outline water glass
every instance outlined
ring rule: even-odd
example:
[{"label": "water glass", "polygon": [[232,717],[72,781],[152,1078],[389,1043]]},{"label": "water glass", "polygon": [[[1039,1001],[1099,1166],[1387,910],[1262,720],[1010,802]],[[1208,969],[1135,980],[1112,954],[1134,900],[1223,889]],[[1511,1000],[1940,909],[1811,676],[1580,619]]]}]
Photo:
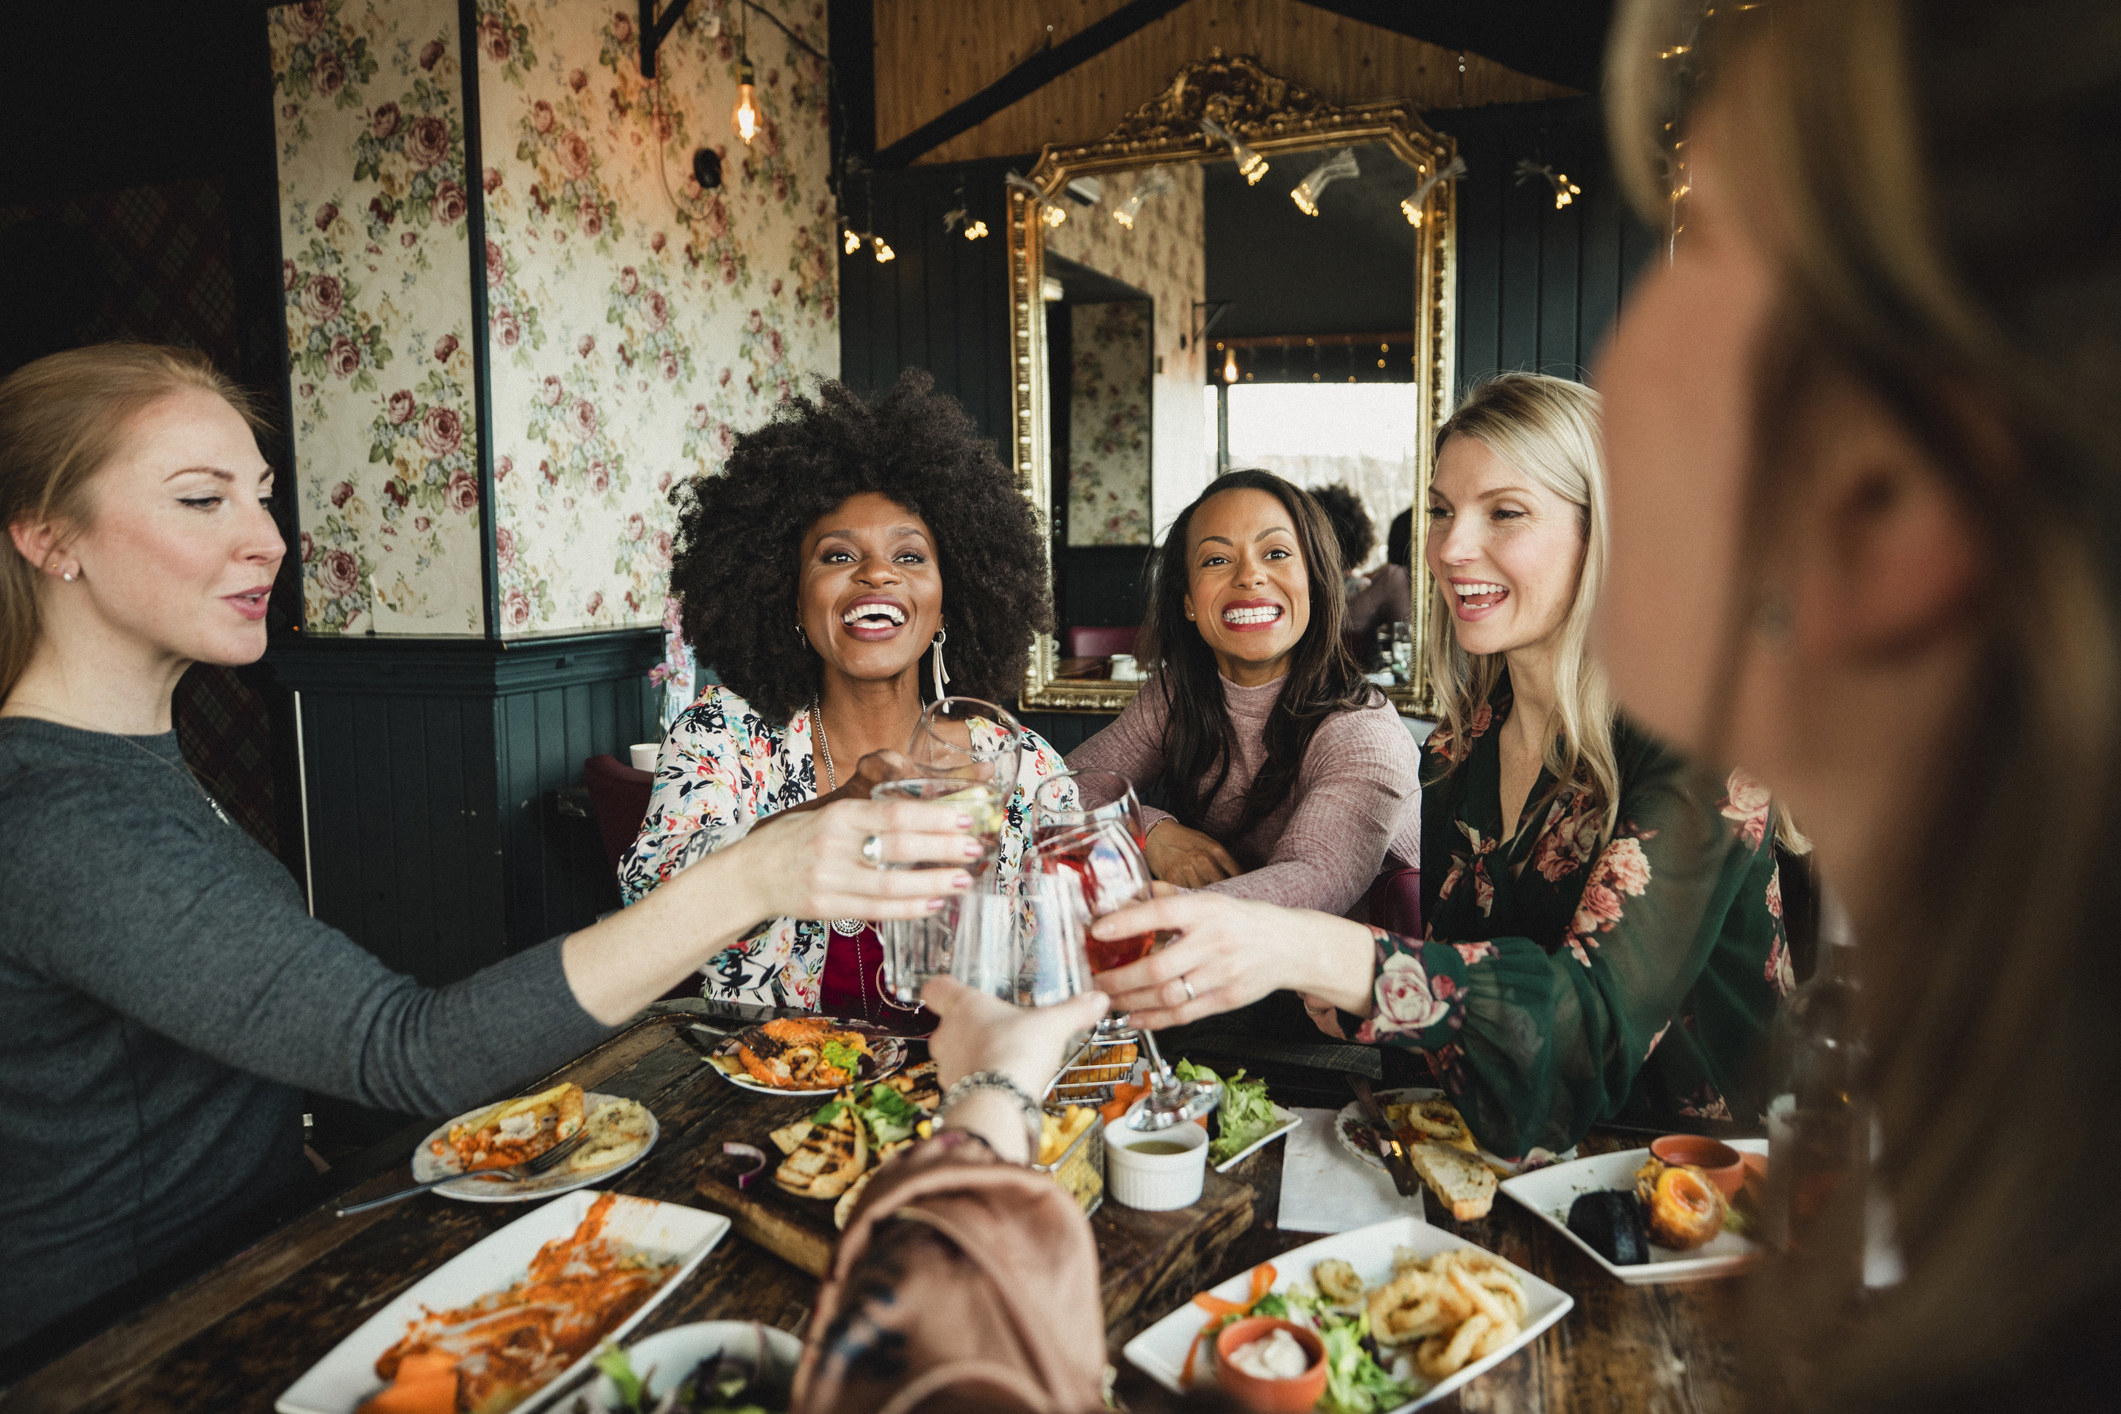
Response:
[{"label": "water glass", "polygon": [[1097,770],[1060,772],[1040,782],[1032,799],[1033,840],[1042,844],[1070,831],[1112,820],[1124,825],[1139,850],[1146,851],[1146,836],[1139,800],[1129,779],[1115,772]]},{"label": "water glass", "polygon": [[[1006,802],[997,788],[985,781],[949,777],[933,778],[906,778],[877,784],[870,793],[873,800],[924,800],[947,801],[964,809],[974,820],[973,832],[983,846],[980,858],[968,866],[976,878],[987,872],[999,857],[1001,837],[1006,824]],[[955,867],[955,862],[914,865],[889,865],[884,867]]]},{"label": "water glass", "polygon": [[926,706],[906,751],[924,777],[950,777],[991,783],[999,789],[1004,808],[1017,780],[1023,729],[1015,717],[1004,708],[982,700],[965,697],[946,697]]}]

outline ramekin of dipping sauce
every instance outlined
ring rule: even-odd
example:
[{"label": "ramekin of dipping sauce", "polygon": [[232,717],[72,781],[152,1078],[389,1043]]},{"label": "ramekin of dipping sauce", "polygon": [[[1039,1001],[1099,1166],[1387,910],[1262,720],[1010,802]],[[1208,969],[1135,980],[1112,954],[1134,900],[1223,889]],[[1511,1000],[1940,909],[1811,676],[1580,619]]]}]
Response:
[{"label": "ramekin of dipping sauce", "polygon": [[[1300,1414],[1313,1408],[1325,1390],[1327,1372],[1323,1342],[1314,1331],[1279,1317],[1249,1317],[1232,1322],[1216,1335],[1216,1379],[1224,1390],[1248,1408],[1268,1414]],[[1294,1373],[1280,1373],[1293,1367]]]},{"label": "ramekin of dipping sauce", "polygon": [[1123,1122],[1105,1130],[1107,1192],[1118,1204],[1144,1210],[1170,1210],[1189,1206],[1200,1198],[1203,1188],[1209,1138],[1204,1127],[1189,1122],[1154,1131],[1135,1129]]}]

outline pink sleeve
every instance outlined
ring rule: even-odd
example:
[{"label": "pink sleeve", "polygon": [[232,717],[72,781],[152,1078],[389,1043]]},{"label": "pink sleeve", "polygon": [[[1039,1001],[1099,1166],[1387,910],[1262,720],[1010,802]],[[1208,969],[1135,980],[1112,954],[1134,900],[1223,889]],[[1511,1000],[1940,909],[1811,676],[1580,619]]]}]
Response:
[{"label": "pink sleeve", "polygon": [[[1068,770],[1108,770],[1124,777],[1140,791],[1161,777],[1165,768],[1162,747],[1169,708],[1158,677],[1144,684],[1116,720],[1077,746],[1067,757]],[[1145,832],[1170,817],[1168,812],[1144,805],[1142,811]]]},{"label": "pink sleeve", "polygon": [[1362,899],[1378,873],[1391,844],[1420,809],[1419,751],[1391,706],[1338,714],[1320,726],[1312,741],[1295,787],[1296,805],[1269,860],[1258,868],[1208,887],[1227,895],[1343,915]]}]

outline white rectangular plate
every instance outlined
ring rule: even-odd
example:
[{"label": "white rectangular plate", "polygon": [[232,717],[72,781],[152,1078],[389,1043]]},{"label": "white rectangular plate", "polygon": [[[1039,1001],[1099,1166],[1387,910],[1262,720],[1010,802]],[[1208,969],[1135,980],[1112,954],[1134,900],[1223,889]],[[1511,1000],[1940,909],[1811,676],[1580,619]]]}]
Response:
[{"label": "white rectangular plate", "polygon": [[[1634,1188],[1634,1174],[1650,1153],[1646,1148],[1594,1156],[1533,1171],[1502,1181],[1501,1191],[1548,1223],[1616,1279],[1630,1285],[1677,1283],[1721,1277],[1744,1271],[1761,1259],[1761,1246],[1727,1231],[1695,1251],[1681,1253],[1651,1243],[1648,1263],[1626,1266],[1614,1265],[1566,1227],[1569,1209],[1579,1195],[1600,1190]],[[1739,1151],[1765,1155],[1768,1146],[1765,1139],[1726,1140]]]},{"label": "white rectangular plate", "polygon": [[[1394,1250],[1407,1247],[1424,1257],[1459,1248],[1486,1250],[1415,1218],[1403,1217],[1323,1238],[1271,1258],[1276,1271],[1273,1291],[1310,1283],[1310,1271],[1319,1261],[1337,1257],[1350,1263],[1368,1288],[1382,1283],[1390,1274]],[[1518,1352],[1565,1315],[1575,1305],[1572,1296],[1514,1265],[1510,1267],[1523,1287],[1528,1307],[1521,1335],[1499,1351],[1467,1367],[1387,1414],[1405,1414],[1440,1400]],[[1123,1349],[1128,1360],[1167,1389],[1182,1394],[1181,1376],[1189,1346],[1209,1315],[1189,1301],[1131,1340]],[[1250,1273],[1241,1273],[1211,1290],[1216,1296],[1238,1303],[1250,1298]],[[1205,1377],[1208,1356],[1195,1359],[1196,1383]]]},{"label": "white rectangular plate", "polygon": [[[465,1305],[490,1292],[505,1289],[526,1276],[531,1259],[546,1242],[572,1234],[601,1193],[580,1188],[531,1211],[439,1267],[373,1315],[279,1397],[274,1407],[281,1414],[351,1414],[383,1385],[374,1370],[375,1361],[404,1335],[423,1307],[444,1309]],[[640,1322],[699,1266],[730,1228],[729,1218],[679,1205],[620,1196],[611,1213],[604,1231],[631,1247],[675,1256],[680,1267],[646,1302],[606,1337],[616,1342]],[[592,1352],[515,1409],[515,1414],[531,1414],[593,1359]]]},{"label": "white rectangular plate", "polygon": [[1269,1101],[1276,1119],[1276,1125],[1245,1148],[1215,1166],[1217,1172],[1226,1173],[1237,1164],[1267,1144],[1283,1136],[1301,1124],[1301,1117],[1293,1112]]}]

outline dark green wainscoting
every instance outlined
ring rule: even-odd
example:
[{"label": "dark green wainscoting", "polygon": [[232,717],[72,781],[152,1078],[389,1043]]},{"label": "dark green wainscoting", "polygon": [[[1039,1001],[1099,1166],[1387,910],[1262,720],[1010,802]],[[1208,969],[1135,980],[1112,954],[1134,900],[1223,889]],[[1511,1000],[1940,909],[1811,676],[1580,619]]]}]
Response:
[{"label": "dark green wainscoting", "polygon": [[616,889],[591,820],[560,812],[559,791],[580,781],[584,759],[607,751],[625,759],[628,743],[659,739],[659,692],[645,678],[660,653],[658,633],[647,630],[513,642],[379,638],[287,639],[276,643],[267,659],[282,686],[299,694],[312,910],[393,966],[431,984],[460,978],[516,948],[586,924],[617,903]]}]

